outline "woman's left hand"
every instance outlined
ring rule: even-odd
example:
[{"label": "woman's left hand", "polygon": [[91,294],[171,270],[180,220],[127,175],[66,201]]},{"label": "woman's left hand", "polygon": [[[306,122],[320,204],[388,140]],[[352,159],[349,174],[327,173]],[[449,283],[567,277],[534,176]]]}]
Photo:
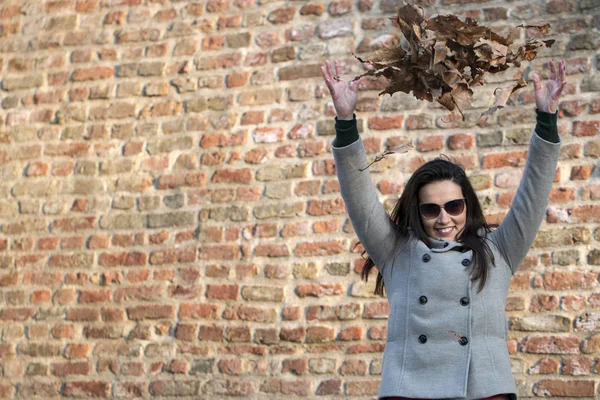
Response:
[{"label": "woman's left hand", "polygon": [[551,73],[550,79],[543,86],[537,73],[532,74],[531,79],[533,82],[536,101],[536,106],[539,111],[550,113],[556,113],[558,109],[559,98],[566,84],[565,62],[562,59],[559,63],[558,70],[555,62],[551,59],[549,62]]}]

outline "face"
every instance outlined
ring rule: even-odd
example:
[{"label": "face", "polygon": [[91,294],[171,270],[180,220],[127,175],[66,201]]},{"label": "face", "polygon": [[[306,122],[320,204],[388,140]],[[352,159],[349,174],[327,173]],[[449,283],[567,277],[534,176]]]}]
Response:
[{"label": "face", "polygon": [[[467,211],[466,213],[466,204],[459,215],[451,215],[452,211],[456,211],[456,203],[447,205],[448,209],[451,213],[441,208],[438,216],[431,218],[426,218],[420,210],[421,221],[428,236],[434,239],[443,240],[455,241],[457,237],[465,227]],[[433,203],[442,206],[453,200],[464,198],[461,187],[457,184],[449,180],[443,180],[430,183],[422,187],[419,192],[419,201],[420,205]],[[431,209],[436,207],[427,207]]]}]

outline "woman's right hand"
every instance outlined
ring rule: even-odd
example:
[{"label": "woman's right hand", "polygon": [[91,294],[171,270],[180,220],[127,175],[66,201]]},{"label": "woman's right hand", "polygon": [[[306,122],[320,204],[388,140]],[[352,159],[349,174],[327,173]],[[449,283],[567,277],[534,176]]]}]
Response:
[{"label": "woman's right hand", "polygon": [[335,59],[333,67],[329,61],[327,61],[320,67],[326,84],[330,92],[338,119],[343,120],[352,120],[357,101],[357,92],[359,84],[359,80],[350,82],[349,84],[344,81],[339,77],[342,71],[338,61]]}]

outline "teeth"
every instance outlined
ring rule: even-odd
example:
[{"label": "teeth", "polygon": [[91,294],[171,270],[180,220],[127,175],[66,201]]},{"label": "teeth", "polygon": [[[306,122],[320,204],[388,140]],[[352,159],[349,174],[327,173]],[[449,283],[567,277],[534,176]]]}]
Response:
[{"label": "teeth", "polygon": [[443,233],[447,233],[451,231],[452,229],[452,227],[448,228],[438,229],[439,231]]}]

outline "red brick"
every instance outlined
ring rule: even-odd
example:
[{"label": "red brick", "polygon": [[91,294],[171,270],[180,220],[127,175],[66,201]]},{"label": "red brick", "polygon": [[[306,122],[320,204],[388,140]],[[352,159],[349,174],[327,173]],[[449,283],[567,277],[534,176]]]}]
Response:
[{"label": "red brick", "polygon": [[214,341],[219,342],[223,340],[224,334],[224,328],[216,326],[206,326],[202,325],[199,330],[199,334],[198,336],[200,340],[205,341]]},{"label": "red brick", "polygon": [[582,113],[587,105],[587,102],[582,100],[574,100],[570,101],[564,101],[560,103],[559,108],[559,113],[560,117],[573,117],[577,116]]},{"label": "red brick", "polygon": [[156,22],[161,23],[168,22],[176,18],[178,14],[176,9],[171,8],[169,9],[165,9],[160,11],[155,14],[154,19]]},{"label": "red brick", "polygon": [[559,297],[554,295],[546,295],[540,294],[532,297],[529,310],[532,312],[552,311],[557,309],[559,304]]},{"label": "red brick", "polygon": [[202,44],[201,47],[203,51],[218,50],[222,49],[224,47],[226,38],[224,37],[226,36],[214,36],[210,37],[207,37],[202,40]]},{"label": "red brick", "polygon": [[66,320],[71,321],[80,321],[78,322],[87,321],[100,321],[100,313],[98,309],[88,308],[71,308],[67,310]]},{"label": "red brick", "polygon": [[207,299],[232,300],[237,300],[239,291],[239,285],[218,285],[210,284],[207,285],[206,296]]},{"label": "red brick", "polygon": [[234,15],[230,16],[220,16],[218,20],[217,25],[218,30],[222,30],[228,28],[239,28],[241,24],[242,20],[242,16],[240,15]]},{"label": "red brick", "polygon": [[585,357],[580,357],[576,358],[567,358],[563,359],[563,367],[562,371],[563,375],[589,375],[591,372],[591,368],[593,363],[593,359]]},{"label": "red brick", "polygon": [[418,151],[425,152],[439,150],[443,148],[444,142],[444,136],[429,136],[427,137],[418,139],[416,147]]},{"label": "red brick", "polygon": [[48,290],[36,290],[34,291],[33,291],[30,298],[30,302],[33,304],[40,304],[47,303],[51,302],[52,294],[52,292]]},{"label": "red brick", "polygon": [[145,266],[148,262],[148,254],[144,252],[124,252],[122,253],[103,253],[99,255],[98,264],[101,266]]},{"label": "red brick", "polygon": [[594,165],[584,165],[582,166],[573,166],[571,170],[570,179],[571,180],[588,180],[592,173],[594,169]]},{"label": "red brick", "polygon": [[590,273],[586,274],[578,271],[552,271],[544,274],[544,288],[552,290],[588,289],[593,287],[597,279],[597,274]]},{"label": "red brick", "polygon": [[404,116],[399,115],[397,116],[380,116],[372,117],[368,119],[368,125],[370,129],[379,130],[398,129],[402,128],[404,120]]},{"label": "red brick", "polygon": [[573,124],[573,136],[581,137],[582,136],[593,136],[597,135],[600,131],[600,121],[575,121]]},{"label": "red brick", "polygon": [[339,334],[339,340],[346,341],[353,341],[362,340],[364,336],[364,328],[360,326],[355,326],[351,327],[348,327],[344,329],[341,330]]},{"label": "red brick", "polygon": [[259,147],[251,150],[245,154],[244,161],[250,164],[259,164],[264,162],[268,160],[269,156],[269,151],[263,147]]},{"label": "red brick", "polygon": [[343,285],[339,284],[300,284],[296,289],[296,294],[300,297],[305,297],[307,296],[318,297],[336,295],[342,294],[344,290]]},{"label": "red brick", "polygon": [[[91,351],[91,345],[86,343],[72,343],[65,346],[65,357],[69,359],[74,359],[89,358]],[[67,326],[63,326],[63,328],[69,328],[72,334],[66,335],[53,335],[54,337],[59,338],[75,338],[75,325],[69,325]]]},{"label": "red brick", "polygon": [[591,380],[575,380],[553,379],[547,379],[537,382],[533,387],[533,393],[537,396],[568,397],[584,397],[589,396],[591,397],[595,395],[595,381]]},{"label": "red brick", "polygon": [[483,156],[482,167],[486,169],[495,168],[500,168],[508,166],[519,167],[524,166],[526,159],[526,152],[510,152],[508,153],[503,153],[491,154]]},{"label": "red brick", "polygon": [[252,178],[252,174],[251,169],[247,168],[245,169],[236,169],[238,170],[230,169],[223,169],[217,170],[213,176],[211,181],[214,183],[240,183],[247,184],[251,182]]},{"label": "red brick", "polygon": [[560,362],[557,360],[545,358],[538,362],[535,366],[529,369],[528,373],[533,374],[554,374],[558,372],[560,367]]},{"label": "red brick", "polygon": [[527,336],[522,340],[521,345],[522,351],[526,353],[549,354],[578,354],[581,340],[575,337],[540,336],[536,337]]},{"label": "red brick", "polygon": [[474,146],[474,139],[473,135],[469,134],[456,134],[449,137],[448,142],[448,148],[452,150],[456,150],[469,149]]},{"label": "red brick", "polygon": [[49,172],[49,166],[47,163],[41,162],[33,162],[27,166],[26,172],[26,176],[30,177],[47,176]]},{"label": "red brick", "polygon": [[288,247],[284,244],[264,244],[256,246],[254,252],[254,256],[259,257],[288,257],[290,254]]},{"label": "red brick", "polygon": [[562,297],[561,302],[561,309],[568,311],[579,311],[585,308],[586,297],[584,296],[571,295],[567,295]]},{"label": "red brick", "polygon": [[600,222],[600,205],[588,205],[584,206],[575,207],[569,210],[570,220],[571,222],[580,223]]},{"label": "red brick", "polygon": [[85,13],[89,12],[94,11],[97,9],[98,5],[98,0],[77,0],[76,6],[75,10],[79,13]]},{"label": "red brick", "polygon": [[296,7],[286,7],[277,9],[272,12],[267,16],[267,20],[273,24],[285,24],[291,21],[294,17],[296,11]]},{"label": "red brick", "polygon": [[82,397],[109,397],[111,389],[111,382],[95,381],[73,381],[71,382],[66,382],[62,387],[62,393],[64,396],[71,397],[75,396]]},{"label": "red brick", "polygon": [[230,260],[239,259],[241,255],[241,250],[239,246],[231,245],[218,245],[214,246],[204,246],[200,247],[200,253],[199,258],[205,260]]},{"label": "red brick", "polygon": [[344,244],[340,241],[336,240],[329,240],[331,241],[311,242],[303,242],[298,244],[294,250],[294,254],[299,257],[314,256],[320,256],[329,255],[340,254],[346,251]]},{"label": "red brick", "polygon": [[206,8],[207,12],[212,13],[221,13],[227,11],[229,8],[229,3],[231,3],[227,0],[209,0],[207,3]]},{"label": "red brick", "polygon": [[285,158],[294,157],[296,154],[296,148],[295,146],[290,144],[286,144],[286,145],[278,147],[275,151],[275,157],[280,158]]},{"label": "red brick", "polygon": [[309,15],[319,16],[323,14],[325,9],[325,4],[312,3],[304,5],[301,9],[299,13],[304,16]]},{"label": "red brick", "polygon": [[554,188],[551,190],[549,198],[551,203],[567,203],[575,200],[576,190],[573,188],[564,187],[566,188]]},{"label": "red brick", "polygon": [[106,79],[114,76],[114,69],[110,67],[104,67],[99,66],[95,67],[81,68],[75,70],[72,77],[73,81],[84,81],[93,80]]},{"label": "red brick", "polygon": [[243,125],[254,125],[263,123],[265,118],[265,111],[248,111],[243,114],[241,118],[240,124]]},{"label": "red brick", "polygon": [[73,375],[88,375],[91,370],[91,364],[87,361],[81,361],[79,362],[51,363],[51,371],[52,375],[59,377],[63,377]]},{"label": "red brick", "polygon": [[329,233],[333,233],[337,232],[339,228],[339,224],[337,220],[329,220],[327,221],[318,221],[313,224],[313,232],[317,234]]},{"label": "red brick", "polygon": [[[248,82],[249,77],[251,72],[238,71],[240,72],[232,72],[227,75],[226,80],[226,85],[228,88],[241,87],[245,86]],[[264,111],[263,114],[264,116]]]},{"label": "red brick", "polygon": [[162,319],[170,319],[174,318],[175,314],[175,307],[172,305],[163,305],[156,304],[152,305],[144,306],[127,307],[127,313],[130,320]]},{"label": "red brick", "polygon": [[300,222],[298,223],[287,223],[281,231],[281,236],[284,238],[288,237],[305,236],[308,232],[308,222]]}]

